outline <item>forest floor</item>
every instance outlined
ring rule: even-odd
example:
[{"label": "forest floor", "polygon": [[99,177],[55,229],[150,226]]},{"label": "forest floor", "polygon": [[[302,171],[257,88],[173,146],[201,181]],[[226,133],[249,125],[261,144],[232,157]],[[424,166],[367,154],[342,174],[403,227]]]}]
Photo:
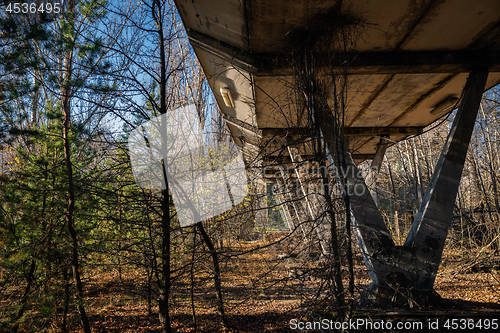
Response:
[{"label": "forest floor", "polygon": [[[291,332],[290,320],[294,319],[305,320],[305,309],[316,301],[316,307],[320,306],[316,293],[323,281],[312,274],[304,274],[304,266],[299,267],[293,260],[281,260],[282,266],[277,266],[276,253],[253,252],[230,260],[224,265],[222,278],[225,307],[228,319],[235,329],[223,328],[216,313],[216,299],[212,281],[208,278],[197,282],[194,291],[196,322],[196,332]],[[446,250],[435,284],[435,289],[445,301],[441,305],[429,310],[400,310],[392,309],[381,312],[357,313],[374,318],[398,318],[402,320],[415,316],[466,318],[474,318],[485,313],[500,315],[500,272],[498,267],[491,268],[482,266],[467,267],[463,258],[457,255],[460,251]],[[152,315],[148,315],[146,279],[143,272],[136,270],[130,270],[119,275],[117,271],[96,271],[94,275],[89,276],[91,272],[87,271],[85,280],[87,309],[94,333],[161,332],[157,309],[153,300]],[[193,311],[191,302],[190,283],[176,283],[171,310],[173,332],[195,332],[193,321]],[[369,281],[363,262],[358,257],[355,266],[357,294]],[[81,332],[76,311],[72,311],[70,332]],[[57,332],[61,324],[55,320],[48,332]]]},{"label": "forest floor", "polygon": [[[215,295],[211,280],[206,280],[204,286],[198,285],[195,289],[197,332],[290,332],[290,320],[305,317],[305,304],[310,304],[321,280],[306,276],[300,277],[301,270],[289,262],[285,269],[266,270],[273,265],[272,254],[252,253],[231,261],[225,266],[223,274],[224,297],[228,319],[237,329],[223,328],[216,313]],[[155,306],[151,317],[148,313],[144,284],[144,277],[138,276],[136,272],[130,272],[121,276],[110,274],[99,274],[87,281],[89,312],[95,332],[160,332],[160,326]],[[458,251],[446,250],[435,284],[435,289],[445,302],[429,311],[421,311],[423,315],[431,313],[435,316],[459,318],[472,318],[487,313],[497,313],[500,319],[500,271],[479,265],[471,267],[464,266],[464,258],[457,256]],[[195,332],[188,284],[176,288],[172,309],[172,326],[175,332]],[[357,277],[356,285],[362,287],[369,282],[364,265],[358,260],[355,268]],[[394,310],[390,310],[383,313],[403,319],[411,314],[418,314],[420,311]],[[290,276],[290,272],[298,272],[299,276]],[[74,326],[73,332],[78,332],[78,326]]]}]

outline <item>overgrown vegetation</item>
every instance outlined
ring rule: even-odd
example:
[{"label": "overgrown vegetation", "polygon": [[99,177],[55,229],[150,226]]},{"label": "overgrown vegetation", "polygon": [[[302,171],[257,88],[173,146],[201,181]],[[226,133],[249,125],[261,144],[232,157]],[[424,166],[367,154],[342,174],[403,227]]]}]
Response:
[{"label": "overgrown vegetation", "polygon": [[[351,318],[357,310],[357,299],[368,278],[351,232],[348,195],[329,195],[340,179],[324,172],[329,156],[345,166],[343,135],[347,82],[346,73],[333,73],[316,53],[342,54],[350,49],[348,37],[366,24],[362,19],[340,15],[336,9],[310,19],[317,24],[293,33],[297,44],[288,44],[283,60],[292,62],[295,71],[290,93],[297,105],[306,104],[305,125],[311,130],[286,142],[266,157],[270,147],[264,147],[261,159],[273,162],[288,157],[281,165],[288,169],[274,178],[268,189],[257,167],[247,171],[252,181],[249,197],[231,211],[194,226],[181,228],[168,190],[147,190],[135,185],[126,143],[130,131],[145,121],[186,104],[195,104],[210,141],[231,140],[196,58],[190,48],[173,4],[168,1],[120,2],[67,0],[60,16],[47,14],[1,15],[0,86],[0,331],[44,332],[67,331],[121,332],[228,331],[239,327],[243,331],[286,331],[290,318]],[[474,301],[499,304],[498,281],[500,237],[500,93],[497,87],[485,94],[455,209],[453,227],[437,289],[444,297],[463,296],[467,287],[453,288],[452,271],[457,282],[473,276],[480,280]],[[448,118],[422,135],[393,145],[388,151],[377,185],[377,201],[396,242],[404,239],[436,163],[449,126]],[[329,155],[318,139],[327,131],[333,131],[335,150]],[[311,166],[319,171],[302,179],[307,183],[290,188],[283,181],[307,174]],[[293,149],[304,146],[311,154],[295,159]],[[309,184],[322,184],[313,195],[304,189]],[[333,116],[334,129],[326,127],[326,115]],[[333,23],[325,29],[324,20]],[[329,57],[332,67],[337,58]]]}]

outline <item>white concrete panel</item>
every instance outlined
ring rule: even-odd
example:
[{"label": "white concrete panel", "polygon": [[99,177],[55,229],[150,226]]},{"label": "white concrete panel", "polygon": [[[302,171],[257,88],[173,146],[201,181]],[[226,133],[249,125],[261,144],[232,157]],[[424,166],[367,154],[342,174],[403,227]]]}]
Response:
[{"label": "white concrete panel", "polygon": [[352,13],[361,17],[366,23],[363,33],[356,39],[355,45],[355,49],[361,51],[388,51],[396,49],[398,45],[404,38],[407,32],[421,15],[425,12],[430,0],[419,0],[413,1],[409,0],[391,1],[369,0],[361,1],[350,0],[343,2],[343,11]]},{"label": "white concrete panel", "polygon": [[397,116],[406,110],[436,86],[440,85],[443,80],[450,74],[398,74],[386,85],[385,89],[378,94],[376,98],[357,120],[350,126],[359,127],[364,127],[369,126],[378,127],[389,126]]},{"label": "white concrete panel", "polygon": [[[230,63],[206,51],[196,48],[195,51],[203,67],[211,88],[218,103],[223,113],[257,127],[257,121],[255,116],[255,112],[252,80],[251,75],[238,68],[236,68]],[[220,87],[226,87],[230,89],[231,95],[234,102],[234,108],[226,106],[220,92]]]},{"label": "white concrete panel", "polygon": [[301,114],[303,107],[296,104],[298,98],[302,103],[302,99],[296,95],[296,91],[290,79],[285,77],[280,78],[270,77],[255,77],[255,90],[257,113],[257,120],[260,128],[278,128],[301,127],[305,125],[307,120],[305,113]]},{"label": "white concrete panel", "polygon": [[217,0],[205,1],[177,0],[176,3],[186,27],[192,29],[243,49],[248,49],[248,45],[247,30],[245,16],[245,8],[242,1],[236,0]]},{"label": "white concrete panel", "polygon": [[353,75],[348,77],[347,95],[346,102],[346,124],[350,124],[358,114],[363,107],[368,103],[375,93],[381,89],[386,80],[390,78],[391,75],[379,74],[381,75]]},{"label": "white concrete panel", "polygon": [[481,34],[485,30],[491,29],[500,19],[499,15],[500,11],[500,1],[496,0],[442,0],[437,2],[412,31],[402,46],[402,50],[456,50],[465,48],[475,41]]}]

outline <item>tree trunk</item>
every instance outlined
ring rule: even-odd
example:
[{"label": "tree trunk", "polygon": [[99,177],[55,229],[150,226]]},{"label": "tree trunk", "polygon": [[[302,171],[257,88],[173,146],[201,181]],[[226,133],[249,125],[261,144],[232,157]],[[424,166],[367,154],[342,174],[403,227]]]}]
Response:
[{"label": "tree trunk", "polygon": [[195,307],[194,296],[194,265],[195,261],[196,245],[196,240],[197,232],[196,234],[196,229],[194,226],[193,231],[193,242],[192,255],[190,269],[190,280],[191,286],[190,286],[191,308],[192,312],[193,328],[194,332],[197,332],[197,323]]},{"label": "tree trunk", "polygon": [[26,304],[28,300],[29,294],[30,293],[34,278],[34,274],[36,267],[36,263],[34,259],[32,259],[31,262],[29,270],[26,275],[26,283],[27,281],[26,287],[20,302],[20,306],[19,310],[17,314],[17,321],[12,329],[13,332],[17,332],[19,328],[19,320],[23,315],[26,308]]},{"label": "tree trunk", "polygon": [[223,298],[222,293],[220,275],[220,270],[217,252],[209,236],[205,230],[202,223],[200,221],[196,224],[205,243],[209,249],[211,254],[214,267],[214,283],[216,291],[217,299],[217,306],[219,314],[221,318],[222,324],[227,327],[231,327],[230,326],[225,315]]},{"label": "tree trunk", "polygon": [[63,276],[64,282],[64,302],[63,306],[62,323],[61,328],[63,332],[67,331],[67,316],[69,308],[70,292],[70,285],[68,268],[65,265],[62,269]]},{"label": "tree trunk", "polygon": [[164,333],[168,333],[172,332],[171,328],[169,307],[170,289],[170,224],[169,201],[168,184],[167,189],[163,191],[163,196],[161,204],[162,218],[161,224],[162,228],[162,254],[161,252],[162,260],[162,278],[160,283],[159,308],[159,319],[162,326],[162,330]]},{"label": "tree trunk", "polygon": [[83,303],[83,286],[81,279],[79,267],[78,246],[77,234],[74,225],[75,190],[74,188],[73,171],[71,160],[69,132],[70,117],[70,110],[69,99],[67,96],[63,96],[64,125],[63,130],[64,150],[67,172],[68,198],[68,207],[66,213],[66,221],[67,227],[71,240],[71,263],[77,291],[76,297],[77,307],[80,313],[81,320],[85,333],[89,333],[91,332],[89,323]]},{"label": "tree trunk", "polygon": [[[75,192],[73,174],[73,169],[71,159],[71,151],[69,134],[71,117],[71,95],[70,82],[72,75],[73,47],[64,53],[63,64],[63,77],[61,89],[61,98],[62,110],[64,115],[63,130],[64,154],[66,167],[66,171],[68,191],[68,204],[66,214],[66,222],[68,231],[71,238],[71,263],[77,292],[75,296],[76,300],[76,304],[79,311],[82,325],[85,333],[91,333],[89,321],[83,303],[83,287],[80,274],[79,264],[77,235],[74,224]],[[74,0],[67,1],[67,13],[74,13],[76,5]]]},{"label": "tree trunk", "polygon": [[[172,332],[170,320],[169,303],[170,298],[171,278],[170,261],[171,253],[170,243],[171,233],[170,224],[171,220],[170,213],[170,197],[168,184],[166,174],[166,170],[165,161],[162,161],[163,175],[166,187],[162,192],[161,211],[162,217],[161,221],[162,235],[162,249],[161,254],[162,262],[160,286],[159,305],[159,319],[161,323],[163,332],[168,333]],[[166,90],[167,77],[166,76],[166,66],[165,41],[163,30],[163,9],[164,3],[158,0],[154,0],[152,4],[152,13],[153,19],[157,28],[160,63],[160,108],[159,113],[164,115],[167,111],[166,102],[167,97]],[[162,128],[166,128],[166,124],[162,121]],[[161,143],[166,145],[166,140]]]}]

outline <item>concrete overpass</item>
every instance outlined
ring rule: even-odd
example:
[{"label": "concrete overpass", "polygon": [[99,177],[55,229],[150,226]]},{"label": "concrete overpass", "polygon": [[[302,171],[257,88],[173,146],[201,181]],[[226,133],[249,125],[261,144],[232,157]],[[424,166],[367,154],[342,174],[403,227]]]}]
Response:
[{"label": "concrete overpass", "polygon": [[[236,142],[242,147],[247,164],[259,161],[263,147],[271,157],[284,143],[309,135],[310,125],[302,111],[307,108],[307,99],[293,98],[288,89],[294,82],[296,69],[288,63],[285,51],[296,31],[314,31],[308,36],[321,36],[321,26],[328,28],[332,23],[327,13],[354,18],[360,23],[359,29],[348,30],[350,43],[341,49],[314,53],[314,66],[327,68],[334,74],[344,74],[346,90],[345,103],[344,135],[347,139],[346,156],[348,166],[356,170],[356,162],[368,159],[380,162],[386,146],[422,132],[424,128],[460,105],[459,111],[405,246],[395,246],[373,201],[368,193],[351,197],[354,230],[373,282],[372,291],[377,294],[378,288],[398,286],[407,290],[431,290],[439,264],[468,145],[482,92],[500,83],[500,0],[341,0],[334,1],[244,0],[175,0],[195,52],[203,67],[211,87]],[[333,151],[332,115],[324,115],[323,145]],[[365,181],[354,175],[348,177],[349,184],[366,188]],[[311,153],[306,150],[297,151],[303,157]],[[294,159],[289,152],[284,159]]]},{"label": "concrete overpass", "polygon": [[[357,160],[371,158],[376,151],[380,135],[388,135],[393,142],[417,133],[444,114],[431,112],[437,107],[451,104],[460,96],[468,73],[474,65],[487,65],[490,69],[486,89],[500,83],[500,3],[495,0],[459,0],[433,1],[393,0],[373,1],[343,0],[339,9],[363,18],[368,23],[360,36],[353,36],[355,47],[336,61],[339,66],[335,69],[340,73],[347,62],[348,78],[346,124],[350,140],[349,145]],[[292,79],[292,69],[282,65],[279,69],[273,66],[282,54],[287,35],[298,26],[306,24],[316,14],[338,5],[338,1],[304,1],[224,0],[206,1],[176,0],[177,6],[189,35],[190,41],[209,79],[210,85],[236,142],[242,146],[249,161],[257,157],[258,145],[262,146],[282,128],[295,128],[297,134],[308,124],[296,114],[302,107],[292,104],[286,91]],[[234,107],[226,107],[220,92],[221,87],[228,87],[234,101]]]}]

